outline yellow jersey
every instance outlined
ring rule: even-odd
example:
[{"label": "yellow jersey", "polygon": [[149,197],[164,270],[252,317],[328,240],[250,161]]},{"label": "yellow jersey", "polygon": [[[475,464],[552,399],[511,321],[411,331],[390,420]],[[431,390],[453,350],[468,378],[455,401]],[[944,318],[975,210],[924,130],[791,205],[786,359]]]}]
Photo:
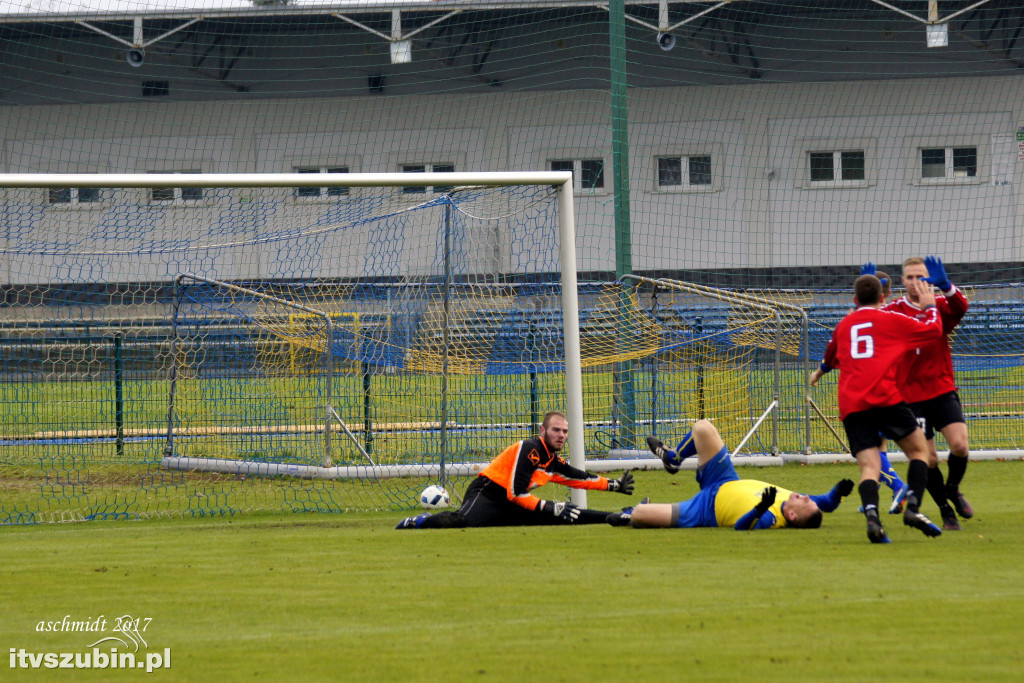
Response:
[{"label": "yellow jersey", "polygon": [[[760,502],[763,490],[771,485],[761,481],[746,479],[741,479],[726,482],[720,485],[715,500],[715,511],[718,527],[733,527],[739,519],[749,512]],[[769,528],[782,528],[787,525],[782,514],[782,505],[793,492],[776,486],[777,490],[776,500],[768,510],[775,518],[774,524]]]}]

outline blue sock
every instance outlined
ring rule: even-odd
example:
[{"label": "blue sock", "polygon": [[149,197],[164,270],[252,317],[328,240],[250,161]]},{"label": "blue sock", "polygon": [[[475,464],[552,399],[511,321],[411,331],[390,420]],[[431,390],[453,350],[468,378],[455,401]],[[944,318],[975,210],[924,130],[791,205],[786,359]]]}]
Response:
[{"label": "blue sock", "polygon": [[892,466],[888,459],[886,451],[879,451],[881,466],[880,472],[882,481],[892,490],[896,491],[904,485],[902,480]]},{"label": "blue sock", "polygon": [[677,446],[676,451],[677,457],[680,461],[697,454],[697,449],[694,441],[692,438],[692,431],[689,431],[683,438]]}]

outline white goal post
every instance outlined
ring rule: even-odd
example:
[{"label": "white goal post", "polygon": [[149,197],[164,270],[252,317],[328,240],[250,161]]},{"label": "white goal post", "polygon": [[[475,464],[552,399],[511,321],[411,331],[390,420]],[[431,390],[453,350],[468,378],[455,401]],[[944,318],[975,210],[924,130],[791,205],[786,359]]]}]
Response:
[{"label": "white goal post", "polygon": [[[557,213],[565,362],[565,409],[569,423],[569,461],[575,468],[584,469],[586,461],[582,388],[582,379],[572,174],[566,171],[556,172],[487,172],[415,173],[321,173],[312,178],[309,174],[293,173],[268,174],[242,173],[215,174],[207,173],[183,174],[0,174],[0,188],[109,188],[140,189],[163,188],[303,188],[314,184],[319,187],[421,187],[440,186],[460,188],[515,186],[550,186],[557,190]],[[585,491],[572,491],[574,503],[585,505]],[[332,475],[325,472],[312,471],[295,474],[313,478]],[[420,473],[402,471],[397,476]]]}]

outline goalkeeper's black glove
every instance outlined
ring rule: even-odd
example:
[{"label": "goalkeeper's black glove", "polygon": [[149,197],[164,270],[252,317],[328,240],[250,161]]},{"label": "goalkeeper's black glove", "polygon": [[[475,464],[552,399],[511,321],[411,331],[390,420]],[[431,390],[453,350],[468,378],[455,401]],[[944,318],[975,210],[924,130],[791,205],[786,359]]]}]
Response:
[{"label": "goalkeeper's black glove", "polygon": [[762,493],[761,501],[755,506],[755,510],[759,516],[763,515],[775,502],[777,493],[777,488],[774,486],[768,486]]},{"label": "goalkeeper's black glove", "polygon": [[627,495],[632,495],[634,488],[634,480],[630,470],[628,470],[623,473],[619,479],[610,479],[608,482],[608,486],[607,490],[613,492],[618,492]]},{"label": "goalkeeper's black glove", "polygon": [[580,515],[580,508],[569,502],[542,501],[541,506],[542,510],[549,513],[553,516],[571,524],[576,522]]},{"label": "goalkeeper's black glove", "polygon": [[843,479],[836,484],[835,488],[840,497],[846,497],[853,491],[854,483],[851,479]]}]

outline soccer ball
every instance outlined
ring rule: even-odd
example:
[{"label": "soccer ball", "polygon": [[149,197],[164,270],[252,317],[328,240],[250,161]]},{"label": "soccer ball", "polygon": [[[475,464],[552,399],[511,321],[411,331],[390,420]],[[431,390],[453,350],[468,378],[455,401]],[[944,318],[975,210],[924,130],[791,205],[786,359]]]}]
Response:
[{"label": "soccer ball", "polygon": [[440,486],[432,485],[425,488],[420,495],[419,500],[422,507],[428,509],[432,509],[447,508],[450,504],[450,497],[447,491]]}]

